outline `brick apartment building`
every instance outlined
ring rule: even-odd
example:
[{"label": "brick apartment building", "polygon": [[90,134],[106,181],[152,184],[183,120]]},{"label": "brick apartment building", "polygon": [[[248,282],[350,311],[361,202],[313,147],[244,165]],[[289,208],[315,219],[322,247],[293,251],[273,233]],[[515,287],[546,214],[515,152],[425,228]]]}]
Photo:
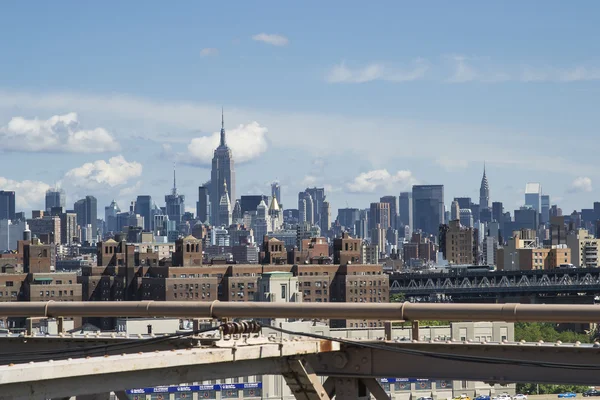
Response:
[{"label": "brick apartment building", "polygon": [[[176,242],[172,261],[161,259],[159,254],[149,249],[145,252],[135,252],[135,245],[113,240],[97,243],[98,266],[83,266],[80,273],[54,273],[56,253],[54,245],[43,245],[34,239],[33,243],[19,241],[19,253],[0,258],[0,265],[6,265],[5,273],[0,274],[0,301],[135,301],[144,300],[167,301],[258,301],[258,281],[262,274],[270,272],[288,272],[298,279],[304,302],[389,302],[389,285],[387,275],[383,274],[381,266],[352,264],[360,255],[359,240],[345,237],[334,250],[334,257],[347,263],[334,265],[314,264],[279,264],[287,253],[282,241],[267,238],[263,244],[263,259],[274,263],[252,264],[202,264],[202,242],[190,236]],[[381,326],[384,321],[337,321],[330,321],[336,327],[354,327]],[[116,318],[88,318],[83,320],[105,330],[116,329]],[[320,254],[325,252],[325,244],[308,240],[305,244]],[[23,321],[13,322],[14,326],[22,326]]]}]

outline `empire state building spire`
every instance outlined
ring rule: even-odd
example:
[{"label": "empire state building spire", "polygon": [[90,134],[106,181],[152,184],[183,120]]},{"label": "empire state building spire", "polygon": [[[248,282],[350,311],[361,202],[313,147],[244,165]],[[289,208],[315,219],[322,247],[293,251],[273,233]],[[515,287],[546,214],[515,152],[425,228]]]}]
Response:
[{"label": "empire state building spire", "polygon": [[222,109],[222,125],[220,133],[220,146],[222,147],[226,147],[226,141],[224,125],[224,118],[223,107]]}]

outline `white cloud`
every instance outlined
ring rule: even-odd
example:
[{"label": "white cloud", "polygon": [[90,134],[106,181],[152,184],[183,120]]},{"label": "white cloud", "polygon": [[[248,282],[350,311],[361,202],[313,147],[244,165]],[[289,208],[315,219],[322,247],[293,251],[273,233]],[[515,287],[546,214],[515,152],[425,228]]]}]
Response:
[{"label": "white cloud", "polygon": [[[236,163],[241,163],[249,161],[258,157],[266,151],[268,147],[267,136],[268,129],[262,126],[257,122],[252,122],[233,129],[226,132],[226,137],[227,145],[231,148],[233,157]],[[218,146],[220,142],[220,132],[216,132],[211,135],[192,139],[187,147],[188,151],[182,158],[182,160],[191,164],[207,165],[211,163],[214,151]]]},{"label": "white cloud", "polygon": [[273,34],[261,33],[253,36],[252,38],[253,40],[263,42],[271,45],[278,46],[285,46],[289,44],[288,38],[282,35],[278,34]]},{"label": "white cloud", "polygon": [[18,181],[12,180],[4,177],[0,177],[0,190],[15,191],[16,200],[16,208],[18,211],[26,209],[43,209],[45,200],[45,193],[50,187],[49,185],[43,182],[30,180]]},{"label": "white cloud", "polygon": [[465,158],[457,159],[450,158],[447,156],[442,156],[435,160],[436,164],[440,166],[446,170],[451,171],[466,169],[469,163]]},{"label": "white cloud", "polygon": [[572,193],[591,192],[593,190],[592,187],[592,180],[588,177],[577,177],[572,183],[569,189],[569,192]]},{"label": "white cloud", "polygon": [[[593,177],[597,170],[594,165],[571,157],[566,158],[556,148],[539,141],[529,130],[507,129],[488,124],[452,123],[391,117],[379,118],[357,115],[342,115],[333,113],[303,112],[274,112],[249,108],[239,108],[231,111],[228,119],[234,125],[248,121],[259,121],[277,135],[269,134],[268,147],[287,148],[310,157],[323,156],[323,148],[336,148],[339,154],[357,156],[365,163],[361,170],[376,169],[386,167],[399,158],[431,160],[431,151],[414,137],[424,137],[433,142],[447,154],[463,154],[468,163],[484,160],[503,168],[517,167],[522,170],[577,174]],[[220,124],[221,105],[175,101],[166,102],[125,95],[91,95],[75,93],[34,93],[0,90],[0,111],[18,108],[30,112],[54,113],[61,109],[74,109],[94,118],[100,125],[108,121],[123,130],[123,140],[132,140],[131,132],[144,126],[144,137],[161,143],[172,143],[174,153],[177,145],[190,144],[189,134],[179,134],[179,132],[210,131]],[[217,140],[205,141],[207,148],[198,150],[205,166],[210,162]],[[365,132],[369,132],[369,140],[373,142],[394,140],[403,146],[364,146]],[[470,151],[465,153],[463,144],[455,137],[470,137]],[[321,171],[315,168],[303,173],[317,177]],[[524,144],[516,148],[510,144],[516,141]],[[233,140],[228,130],[227,136],[230,146]],[[589,148],[588,158],[594,156]],[[165,132],[178,133],[167,136]],[[197,158],[194,163],[201,163]]]},{"label": "white cloud", "polygon": [[600,80],[600,68],[585,66],[577,66],[562,68],[551,66],[547,66],[541,67],[537,66],[495,65],[487,58],[483,57],[469,57],[462,55],[449,56],[453,66],[453,72],[446,82],[455,83],[477,82],[490,83],[496,83],[509,81],[525,83],[538,82],[546,82],[565,83],[581,81],[589,81]]},{"label": "white cloud", "polygon": [[21,117],[13,117],[6,126],[0,128],[0,150],[31,152],[63,152],[96,153],[119,150],[119,145],[111,134],[101,127],[90,130],[84,130],[79,128],[79,121],[76,113],[72,112],[64,115],[56,115],[46,120],[28,119]]},{"label": "white cloud", "polygon": [[86,163],[79,167],[69,170],[64,177],[64,185],[70,185],[91,190],[106,187],[112,187],[121,186],[127,184],[131,179],[140,177],[142,174],[142,165],[137,162],[129,162],[121,155],[110,158],[107,162],[103,160],[99,160],[94,162]]},{"label": "white cloud", "polygon": [[351,69],[343,62],[333,67],[326,77],[326,81],[330,83],[363,83],[378,80],[400,83],[418,80],[424,78],[429,66],[426,60],[418,59],[412,62],[411,68],[402,69],[394,68],[378,63],[373,63],[361,68],[357,68]]},{"label": "white cloud", "polygon": [[523,70],[520,76],[520,80],[524,82],[562,82],[566,83],[571,82],[600,80],[600,68],[591,68],[583,66],[579,66],[568,68],[557,68],[549,67],[543,68],[527,66]]},{"label": "white cloud", "polygon": [[356,193],[370,193],[380,189],[406,189],[417,183],[411,171],[405,170],[398,171],[393,175],[388,172],[387,169],[378,169],[359,174],[352,182],[347,183],[346,187],[348,191]]},{"label": "white cloud", "polygon": [[217,48],[204,48],[200,51],[200,55],[203,57],[214,56],[218,55],[219,51]]},{"label": "white cloud", "polygon": [[[451,77],[447,79],[447,82],[452,83],[463,83],[477,81],[479,82],[492,83],[507,81],[511,79],[510,73],[498,69],[489,63],[485,58],[477,57],[467,57],[463,55],[457,55],[449,57],[454,66],[454,71]],[[477,63],[477,66],[472,65]]]}]

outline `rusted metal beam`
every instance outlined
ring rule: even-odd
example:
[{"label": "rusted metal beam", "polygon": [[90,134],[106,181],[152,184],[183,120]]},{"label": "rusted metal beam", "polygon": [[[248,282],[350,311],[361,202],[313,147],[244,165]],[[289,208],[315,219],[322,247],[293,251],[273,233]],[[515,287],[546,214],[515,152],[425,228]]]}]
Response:
[{"label": "rusted metal beam", "polygon": [[180,302],[152,301],[130,302],[48,302],[0,303],[0,316],[13,317],[173,317],[200,318],[302,318],[406,320],[484,321],[575,322],[583,323],[600,321],[600,306],[594,305],[506,304],[465,304],[397,303],[386,304],[374,303],[298,303],[218,302]]}]

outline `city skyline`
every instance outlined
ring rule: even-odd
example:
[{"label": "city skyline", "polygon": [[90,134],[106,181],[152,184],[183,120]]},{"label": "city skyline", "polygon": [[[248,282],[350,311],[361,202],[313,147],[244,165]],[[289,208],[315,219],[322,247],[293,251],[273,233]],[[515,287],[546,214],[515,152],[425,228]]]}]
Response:
[{"label": "city skyline", "polygon": [[[188,199],[186,210],[194,211],[198,187],[210,179],[210,161],[219,139],[218,114],[224,104],[228,123],[228,142],[236,162],[236,194],[269,194],[271,181],[280,180],[283,205],[289,207],[297,201],[296,194],[308,187],[325,187],[332,211],[347,206],[364,208],[381,196],[396,195],[416,184],[445,184],[446,208],[453,197],[479,198],[480,170],[486,161],[492,201],[501,200],[510,211],[520,206],[526,182],[538,182],[566,212],[579,209],[599,198],[594,186],[599,176],[591,164],[594,146],[580,146],[593,138],[598,120],[593,106],[600,78],[598,60],[591,56],[597,27],[591,13],[584,14],[557,2],[508,6],[463,2],[468,8],[441,4],[433,15],[426,5],[400,5],[390,2],[374,8],[329,5],[322,7],[272,4],[263,17],[246,4],[230,10],[214,3],[203,9],[189,2],[167,10],[152,4],[141,10],[131,5],[122,6],[120,19],[98,25],[97,20],[107,15],[104,7],[88,6],[6,5],[7,22],[0,30],[7,58],[22,61],[0,65],[0,190],[17,190],[19,209],[43,209],[44,191],[60,182],[67,194],[67,205],[91,193],[104,206],[115,198],[123,208],[140,193],[160,199],[169,191],[171,163],[177,162],[180,192]],[[20,25],[24,15],[41,25],[68,17],[72,24],[50,25],[42,38]],[[220,15],[227,13],[230,23],[224,31],[221,20],[210,18],[197,25],[197,15]],[[149,28],[154,23],[178,28],[159,33]],[[511,20],[511,35],[528,41],[505,39],[506,21]],[[39,64],[38,54],[44,54],[44,69],[17,66]],[[69,59],[67,49],[77,49],[77,63]],[[306,20],[316,20],[311,32],[305,32]],[[126,35],[132,26],[138,30],[136,35]],[[557,24],[571,29],[554,30]]]}]

